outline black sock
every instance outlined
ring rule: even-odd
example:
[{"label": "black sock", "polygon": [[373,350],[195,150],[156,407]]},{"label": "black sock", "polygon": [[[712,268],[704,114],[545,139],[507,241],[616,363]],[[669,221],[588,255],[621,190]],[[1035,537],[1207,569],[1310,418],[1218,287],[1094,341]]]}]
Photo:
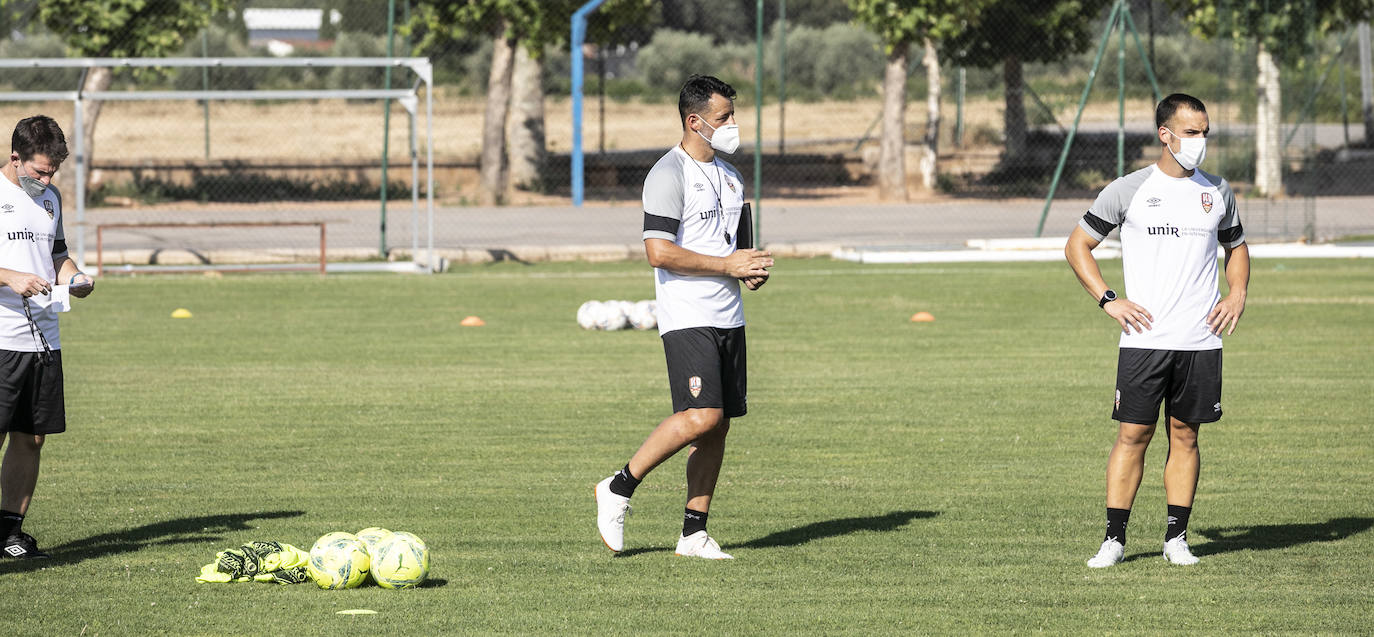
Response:
[{"label": "black sock", "polygon": [[1178,506],[1174,505],[1167,505],[1167,524],[1165,540],[1167,542],[1186,533],[1187,528],[1191,511],[1191,507]]},{"label": "black sock", "polygon": [[1126,530],[1130,513],[1130,509],[1119,509],[1110,507],[1106,509],[1107,515],[1107,523],[1104,541],[1114,539],[1119,542],[1124,546],[1126,539]]},{"label": "black sock", "polygon": [[692,534],[706,529],[708,513],[687,508],[686,507],[684,515],[684,520],[682,536],[686,537]]},{"label": "black sock", "polygon": [[623,469],[619,471],[614,475],[608,489],[613,493],[628,498],[632,496],[636,487],[640,484],[641,480],[634,477],[631,473],[628,464]]},{"label": "black sock", "polygon": [[0,510],[0,541],[18,533],[20,530],[24,516],[20,514],[4,510]]}]

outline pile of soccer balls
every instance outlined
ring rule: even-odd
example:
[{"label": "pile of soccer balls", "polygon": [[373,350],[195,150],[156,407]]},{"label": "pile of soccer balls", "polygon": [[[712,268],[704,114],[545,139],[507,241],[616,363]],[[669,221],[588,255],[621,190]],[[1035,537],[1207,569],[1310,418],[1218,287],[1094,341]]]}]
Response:
[{"label": "pile of soccer balls", "polygon": [[618,300],[601,301],[591,300],[581,305],[577,312],[577,322],[583,329],[609,331],[621,330],[632,327],[641,331],[657,328],[656,301],[644,300],[637,302]]},{"label": "pile of soccer balls", "polygon": [[322,589],[346,589],[360,586],[370,579],[383,588],[394,589],[412,588],[424,582],[429,572],[429,552],[425,543],[415,535],[405,532],[394,532],[378,527],[371,527],[352,534],[341,532],[329,533],[319,538],[310,550],[307,571],[315,583]]}]

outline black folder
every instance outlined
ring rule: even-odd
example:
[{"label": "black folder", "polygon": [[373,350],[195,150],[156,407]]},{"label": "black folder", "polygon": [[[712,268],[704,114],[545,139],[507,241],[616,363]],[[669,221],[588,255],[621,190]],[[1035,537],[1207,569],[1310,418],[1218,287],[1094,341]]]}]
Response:
[{"label": "black folder", "polygon": [[754,249],[753,217],[750,204],[746,202],[742,206],[736,231],[736,249]]}]

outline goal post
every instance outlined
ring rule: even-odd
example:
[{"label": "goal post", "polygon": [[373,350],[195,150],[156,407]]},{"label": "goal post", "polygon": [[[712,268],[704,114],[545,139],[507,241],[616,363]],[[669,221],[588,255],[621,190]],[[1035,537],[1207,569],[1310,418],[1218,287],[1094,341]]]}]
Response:
[{"label": "goal post", "polygon": [[[74,257],[84,267],[88,260],[86,240],[87,216],[86,180],[91,167],[85,145],[85,125],[82,120],[83,103],[87,101],[120,102],[217,102],[244,101],[248,102],[310,100],[396,100],[407,112],[410,126],[411,192],[412,209],[410,262],[414,271],[433,272],[442,268],[434,250],[434,184],[433,69],[429,58],[206,58],[41,58],[0,60],[0,69],[177,68],[371,67],[410,69],[417,78],[410,89],[361,88],[353,89],[219,90],[21,91],[0,92],[0,102],[71,102],[73,106],[73,130],[68,133],[74,152],[74,227],[66,233],[73,238]],[[417,120],[419,116],[419,92],[424,88],[425,146],[425,219],[422,225],[419,213],[419,164]],[[202,227],[244,227],[217,221],[206,221]],[[395,264],[380,264],[377,269],[396,271]],[[422,229],[425,236],[423,250],[419,239]]]}]

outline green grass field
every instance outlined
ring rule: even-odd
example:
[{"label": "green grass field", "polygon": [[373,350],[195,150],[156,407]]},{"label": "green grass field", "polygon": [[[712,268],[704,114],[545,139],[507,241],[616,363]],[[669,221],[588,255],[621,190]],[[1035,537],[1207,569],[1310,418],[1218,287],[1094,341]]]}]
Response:
[{"label": "green grass field", "polygon": [[[25,526],[56,558],[47,562],[0,562],[0,632],[15,635],[428,635],[462,633],[686,634],[1079,633],[1370,633],[1374,586],[1374,408],[1374,262],[1256,260],[1247,313],[1226,347],[1225,419],[1202,428],[1203,476],[1189,536],[1201,565],[1170,567],[1158,555],[1164,529],[1163,434],[1152,448],[1131,524],[1126,563],[1101,572],[1083,566],[1102,539],[1104,466],[1116,427],[1110,420],[1117,333],[1061,263],[878,267],[816,260],[780,262],[770,285],[748,297],[752,414],[735,422],[711,520],[711,531],[737,559],[725,564],[674,557],[684,494],[682,456],[650,475],[637,494],[624,554],[613,557],[596,536],[592,485],[622,464],[670,407],[657,333],[581,331],[573,315],[585,299],[651,298],[652,280],[644,264],[477,265],[435,277],[310,275],[108,279],[63,322],[69,432],[49,439],[36,499]],[[192,579],[217,551],[260,538],[308,546],[322,533],[375,526],[415,532],[432,547],[432,581],[424,589],[323,591],[311,585],[199,585]],[[917,310],[931,311],[938,321],[915,325],[906,319]],[[488,321],[481,329],[457,326],[470,313]],[[178,306],[195,312],[189,321],[168,318]],[[334,613],[359,607],[379,614],[351,617]],[[1108,279],[1120,281],[1120,262],[1107,262]]]}]

